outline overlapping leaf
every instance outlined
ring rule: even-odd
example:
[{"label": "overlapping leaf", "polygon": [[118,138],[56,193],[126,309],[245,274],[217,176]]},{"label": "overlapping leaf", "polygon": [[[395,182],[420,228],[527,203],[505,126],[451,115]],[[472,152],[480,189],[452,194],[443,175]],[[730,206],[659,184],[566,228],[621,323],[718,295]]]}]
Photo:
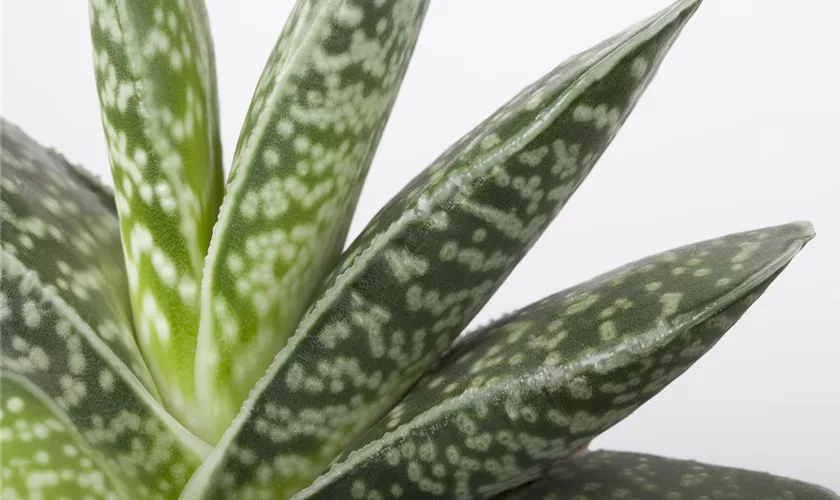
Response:
[{"label": "overlapping leaf", "polygon": [[3,452],[0,456],[1,491],[4,499],[94,498],[103,499],[129,498],[122,483],[116,479],[110,466],[91,450],[61,414],[45,400],[38,397],[36,391],[21,380],[0,374],[0,442]]},{"label": "overlapping leaf", "polygon": [[356,201],[410,59],[427,7],[427,0],[300,0],[278,41],[261,78],[244,125],[206,265],[196,379],[199,393],[215,439],[222,434],[271,360],[290,337],[325,274],[332,268],[343,246]]},{"label": "overlapping leaf", "polygon": [[436,369],[428,372],[403,400],[369,430],[332,469],[296,498],[336,499],[341,491],[360,491],[360,498],[390,498],[398,492],[406,497],[484,498],[531,480],[556,459],[563,458],[634,411],[703,355],[737,320],[813,234],[810,225],[798,223],[728,236],[684,247],[635,262],[547,298],[459,340]]},{"label": "overlapping leaf", "polygon": [[90,0],[90,16],[96,76],[114,182],[135,323],[141,347],[168,409],[189,426],[195,429],[201,421],[194,419],[194,356],[199,324],[201,282],[205,255],[221,201],[222,173],[213,49],[203,0]]},{"label": "overlapping leaf", "polygon": [[561,500],[566,499],[611,500],[624,498],[638,500],[656,500],[669,499],[692,500],[718,499],[725,500],[768,500],[785,499],[808,500],[835,500],[839,498],[837,494],[818,486],[764,473],[642,454],[610,451],[598,451],[561,462],[540,480],[508,493],[498,496],[498,500]]},{"label": "overlapping leaf", "polygon": [[563,64],[524,91],[450,149],[385,207],[351,247],[286,346],[282,349],[213,454],[191,481],[185,496],[189,498],[241,495],[251,498],[283,498],[305,486],[356,437],[394,403],[440,355],[496,289],[583,180],[628,115],[697,2],[685,0]]},{"label": "overlapping leaf", "polygon": [[113,461],[125,477],[131,480],[130,489],[140,498],[162,495],[167,497],[178,491],[209,449],[167,414],[156,398],[157,392],[134,339],[113,196],[96,181],[55,154],[38,146],[10,123],[2,121],[2,212],[2,277],[0,283],[0,370],[37,388],[65,416],[92,449]]},{"label": "overlapping leaf", "polygon": [[[25,294],[36,292],[40,288],[64,303],[69,311],[88,327],[107,348],[154,395],[157,391],[134,338],[116,215],[112,193],[83,171],[55,153],[40,146],[13,124],[3,119],[1,128],[2,166],[0,190],[2,226],[3,311],[3,345],[12,340],[12,328],[5,323],[9,320],[10,294],[19,289]],[[39,301],[25,306],[26,326],[37,325],[38,318],[43,314]],[[2,352],[6,362],[16,359],[13,353],[22,351],[13,349]]]}]

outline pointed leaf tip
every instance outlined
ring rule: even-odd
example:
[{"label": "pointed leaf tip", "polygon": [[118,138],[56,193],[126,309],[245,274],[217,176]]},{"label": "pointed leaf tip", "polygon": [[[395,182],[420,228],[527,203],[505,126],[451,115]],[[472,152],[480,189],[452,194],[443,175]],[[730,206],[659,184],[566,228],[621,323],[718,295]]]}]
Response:
[{"label": "pointed leaf tip", "polygon": [[810,221],[802,220],[789,223],[799,228],[801,232],[802,237],[809,241],[816,236],[816,231],[813,225]]},{"label": "pointed leaf tip", "polygon": [[[190,498],[234,496],[238,494],[288,496],[307,485],[353,440],[372,424],[430,367],[495,291],[583,181],[639,99],[692,11],[677,5],[572,58],[524,90],[439,157],[384,208],[352,244],[291,337],[273,361],[217,447],[187,487]],[[256,457],[254,463],[244,464],[241,456]]]},{"label": "pointed leaf tip", "polygon": [[208,254],[202,286],[202,306],[196,368],[197,389],[213,440],[222,434],[279,349],[287,342],[323,279],[339,257],[362,185],[402,82],[422,26],[429,0],[341,1],[299,0],[280,36],[257,87],[243,129]]},{"label": "pointed leaf tip", "polygon": [[[331,498],[361,483],[367,493],[385,495],[394,484],[409,498],[420,498],[433,491],[448,497],[481,498],[533,479],[535,473],[556,460],[568,456],[631,413],[675,379],[706,353],[755,301],[810,237],[808,226],[796,223],[730,235],[674,249],[627,265],[542,300],[460,339],[435,368],[428,372],[390,412],[347,449],[330,471],[301,493],[300,498]],[[435,471],[436,460],[450,465]]]}]

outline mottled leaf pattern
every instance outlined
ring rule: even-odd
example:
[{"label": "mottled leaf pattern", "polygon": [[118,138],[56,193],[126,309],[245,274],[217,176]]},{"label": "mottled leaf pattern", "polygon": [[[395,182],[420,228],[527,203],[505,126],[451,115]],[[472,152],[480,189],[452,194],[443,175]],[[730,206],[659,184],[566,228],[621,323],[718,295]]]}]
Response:
[{"label": "mottled leaf pattern", "polygon": [[95,72],[116,193],[3,120],[0,191],[0,495],[4,499],[307,499],[470,498],[600,500],[840,500],[829,490],[766,474],[632,453],[587,451],[590,441],[637,409],[702,357],[758,298],[812,236],[813,228],[804,221],[726,236],[644,258],[535,303],[462,337],[458,337],[578,188],[625,121],[700,0],[678,0],[672,6],[569,60],[524,90],[445,152],[378,213],[344,255],[340,255],[357,200],[419,35],[429,0],[298,0],[260,78],[240,136],[227,188],[223,188],[213,45],[203,0],[89,0]]},{"label": "mottled leaf pattern", "polygon": [[204,259],[222,196],[222,173],[213,49],[203,0],[90,0],[90,17],[95,69],[105,133],[115,186],[124,254],[138,339],[167,408],[191,429],[204,422],[195,418],[194,361],[200,309],[200,290]]},{"label": "mottled leaf pattern", "polygon": [[2,121],[2,277],[0,283],[0,368],[38,388],[67,417],[91,447],[117,463],[124,474],[135,479],[138,497],[170,496],[180,489],[209,447],[187,432],[158,402],[154,388],[134,339],[113,196],[95,180],[54,153],[41,148],[10,123]]},{"label": "mottled leaf pattern", "polygon": [[[0,145],[2,153],[2,170],[0,174],[0,214],[2,221],[2,249],[3,289],[0,295],[0,306],[4,312],[0,317],[3,327],[3,347],[12,340],[7,320],[12,281],[25,280],[21,286],[27,294],[42,284],[49,293],[90,330],[93,335],[155,395],[156,389],[134,338],[126,279],[119,237],[117,217],[112,193],[82,169],[71,164],[55,152],[44,149],[13,124],[3,119],[0,129]],[[35,359],[49,356],[36,351],[16,349],[2,352],[4,363],[19,363],[33,368],[39,366]],[[36,326],[41,307],[30,303],[24,307],[28,325]],[[27,363],[15,353],[25,356],[35,364]]]},{"label": "mottled leaf pattern", "polygon": [[299,0],[264,70],[244,125],[219,220],[213,234],[202,292],[202,311],[196,382],[213,437],[217,439],[229,425],[245,398],[294,330],[324,275],[333,267],[344,242],[356,201],[413,51],[427,6],[428,0]]},{"label": "mottled leaf pattern", "polygon": [[686,370],[728,330],[813,234],[810,225],[798,223],[733,235],[676,249],[623,267],[545,299],[465,337],[454,346],[437,367],[425,375],[406,397],[349,449],[351,453],[296,498],[330,499],[349,491],[356,498],[485,498],[532,480],[554,460],[565,457],[625,417]]},{"label": "mottled leaf pattern", "polygon": [[88,447],[61,413],[36,395],[36,391],[24,382],[13,377],[0,376],[0,459],[0,491],[4,500],[24,500],[70,498],[108,499],[129,498],[121,481],[115,477],[110,465]]},{"label": "mottled leaf pattern", "polygon": [[382,210],[351,247],[286,346],[280,352],[209,459],[190,483],[187,496],[270,498],[287,496],[304,486],[389,407],[433,363],[484,304],[580,184],[628,115],[686,20],[697,6],[695,1],[684,1],[565,63],[529,87],[445,153]]},{"label": "mottled leaf pattern", "polygon": [[642,454],[610,451],[597,451],[559,463],[546,477],[516,490],[499,496],[498,500],[613,500],[618,499],[651,500],[835,500],[840,498],[837,494],[818,486],[764,473]]}]

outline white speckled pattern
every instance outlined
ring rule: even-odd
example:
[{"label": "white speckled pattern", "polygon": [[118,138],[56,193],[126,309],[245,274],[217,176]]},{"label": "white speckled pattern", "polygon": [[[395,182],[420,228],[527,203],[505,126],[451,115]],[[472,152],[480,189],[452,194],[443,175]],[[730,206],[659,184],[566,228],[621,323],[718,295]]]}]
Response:
[{"label": "white speckled pattern", "polygon": [[[2,121],[2,151],[2,275],[0,291],[0,364],[5,405],[17,406],[12,386],[36,389],[63,420],[55,432],[76,434],[87,443],[89,453],[121,487],[135,491],[138,498],[160,498],[180,490],[210,448],[183,428],[161,405],[152,379],[134,338],[113,195],[95,180],[53,152],[42,149],[12,124]],[[47,411],[27,412],[9,416],[0,423],[0,444],[3,448],[2,465],[3,493],[29,499],[39,498],[36,493],[50,486],[54,473],[61,477],[61,470],[42,463],[11,458],[41,448],[37,440],[24,447],[20,432],[52,418]],[[89,487],[108,491],[104,476]],[[32,485],[22,471],[38,470]],[[51,439],[43,445],[50,448],[56,442]]]},{"label": "white speckled pattern", "polygon": [[239,141],[218,222],[211,241],[202,290],[202,318],[197,353],[196,380],[203,411],[212,427],[207,432],[216,440],[227,427],[251,389],[290,336],[325,275],[332,267],[341,251],[358,196],[415,45],[427,5],[426,0],[301,0],[296,6],[269,59],[256,90]]},{"label": "white speckled pattern", "polygon": [[168,411],[191,428],[197,429],[204,420],[196,419],[193,363],[199,322],[201,284],[204,260],[222,194],[222,175],[214,60],[208,21],[202,0],[153,1],[91,0],[90,4],[90,25],[102,119],[116,191],[115,195],[137,338]]},{"label": "white speckled pattern", "polygon": [[[221,498],[238,493],[254,499],[291,495],[312,481],[334,458],[396,402],[437,359],[495,291],[583,181],[634,106],[683,25],[697,7],[695,2],[682,2],[573,58],[528,87],[449,149],[390,202],[351,245],[289,341],[276,358],[217,447],[188,486],[187,496]],[[597,110],[585,122],[576,117],[582,105]],[[647,74],[639,78],[639,58],[647,60]]]},{"label": "white speckled pattern", "polygon": [[[378,498],[441,496],[449,498],[485,498],[535,479],[546,466],[569,455],[624,418],[678,377],[721,338],[814,234],[809,224],[794,223],[710,240],[648,257],[546,298],[459,339],[434,369],[428,371],[401,401],[350,446],[329,472],[295,498],[335,498],[341,491],[356,490]],[[709,271],[700,275],[689,272],[673,275],[673,270],[682,266]],[[663,286],[651,292],[646,285],[655,281]],[[717,284],[722,276],[730,279],[726,287]],[[747,259],[742,256],[745,248],[753,249]]]}]

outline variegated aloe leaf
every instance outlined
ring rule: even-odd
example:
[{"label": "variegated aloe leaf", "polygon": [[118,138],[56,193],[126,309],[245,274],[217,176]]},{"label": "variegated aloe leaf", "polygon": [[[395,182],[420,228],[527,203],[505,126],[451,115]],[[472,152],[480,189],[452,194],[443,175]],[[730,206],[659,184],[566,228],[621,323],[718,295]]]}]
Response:
[{"label": "variegated aloe leaf", "polygon": [[2,168],[0,216],[2,220],[2,277],[0,281],[0,367],[5,377],[13,376],[38,390],[90,448],[116,465],[127,489],[139,498],[169,496],[178,491],[208,451],[208,446],[189,433],[163,409],[134,338],[114,197],[94,179],[53,152],[40,147],[9,122],[2,121]]},{"label": "variegated aloe leaf", "polygon": [[325,274],[332,268],[343,246],[357,198],[412,54],[427,7],[428,0],[299,0],[264,70],[243,127],[220,215],[211,243],[202,292],[201,330],[198,345],[196,382],[212,437],[218,438],[228,426],[250,390],[291,335]]},{"label": "variegated aloe leaf", "polygon": [[188,497],[245,495],[250,498],[288,496],[307,484],[353,440],[389,408],[444,351],[497,288],[584,179],[638,99],[681,28],[698,4],[694,1],[681,1],[653,18],[566,62],[524,91],[450,149],[384,208],[353,244],[288,343],[277,356],[219,445],[188,485]]},{"label": "variegated aloe leaf", "polygon": [[90,0],[90,16],[96,77],[113,176],[132,305],[139,343],[168,409],[191,428],[197,427],[194,399],[194,357],[199,324],[201,282],[204,260],[222,196],[222,172],[213,48],[203,0]]},{"label": "variegated aloe leaf", "polygon": [[61,411],[56,408],[35,388],[15,377],[2,374],[0,378],[0,442],[3,452],[0,457],[0,490],[4,499],[96,498],[106,499],[130,498],[109,464],[87,445],[82,437],[78,435]]},{"label": "variegated aloe leaf", "polygon": [[649,500],[677,499],[682,500],[775,500],[780,499],[803,500],[837,500],[840,496],[822,487],[764,473],[642,454],[611,451],[597,451],[561,462],[540,480],[499,496],[498,500],[609,500],[620,499]]},{"label": "variegated aloe leaf", "polygon": [[554,460],[565,457],[625,417],[687,369],[728,330],[813,234],[809,224],[798,223],[733,235],[676,249],[623,267],[545,299],[480,330],[457,342],[436,368],[425,375],[403,400],[351,447],[339,463],[295,499],[324,499],[341,497],[340,492],[360,492],[358,498],[422,498],[433,495],[448,498],[484,498],[534,479]]}]

